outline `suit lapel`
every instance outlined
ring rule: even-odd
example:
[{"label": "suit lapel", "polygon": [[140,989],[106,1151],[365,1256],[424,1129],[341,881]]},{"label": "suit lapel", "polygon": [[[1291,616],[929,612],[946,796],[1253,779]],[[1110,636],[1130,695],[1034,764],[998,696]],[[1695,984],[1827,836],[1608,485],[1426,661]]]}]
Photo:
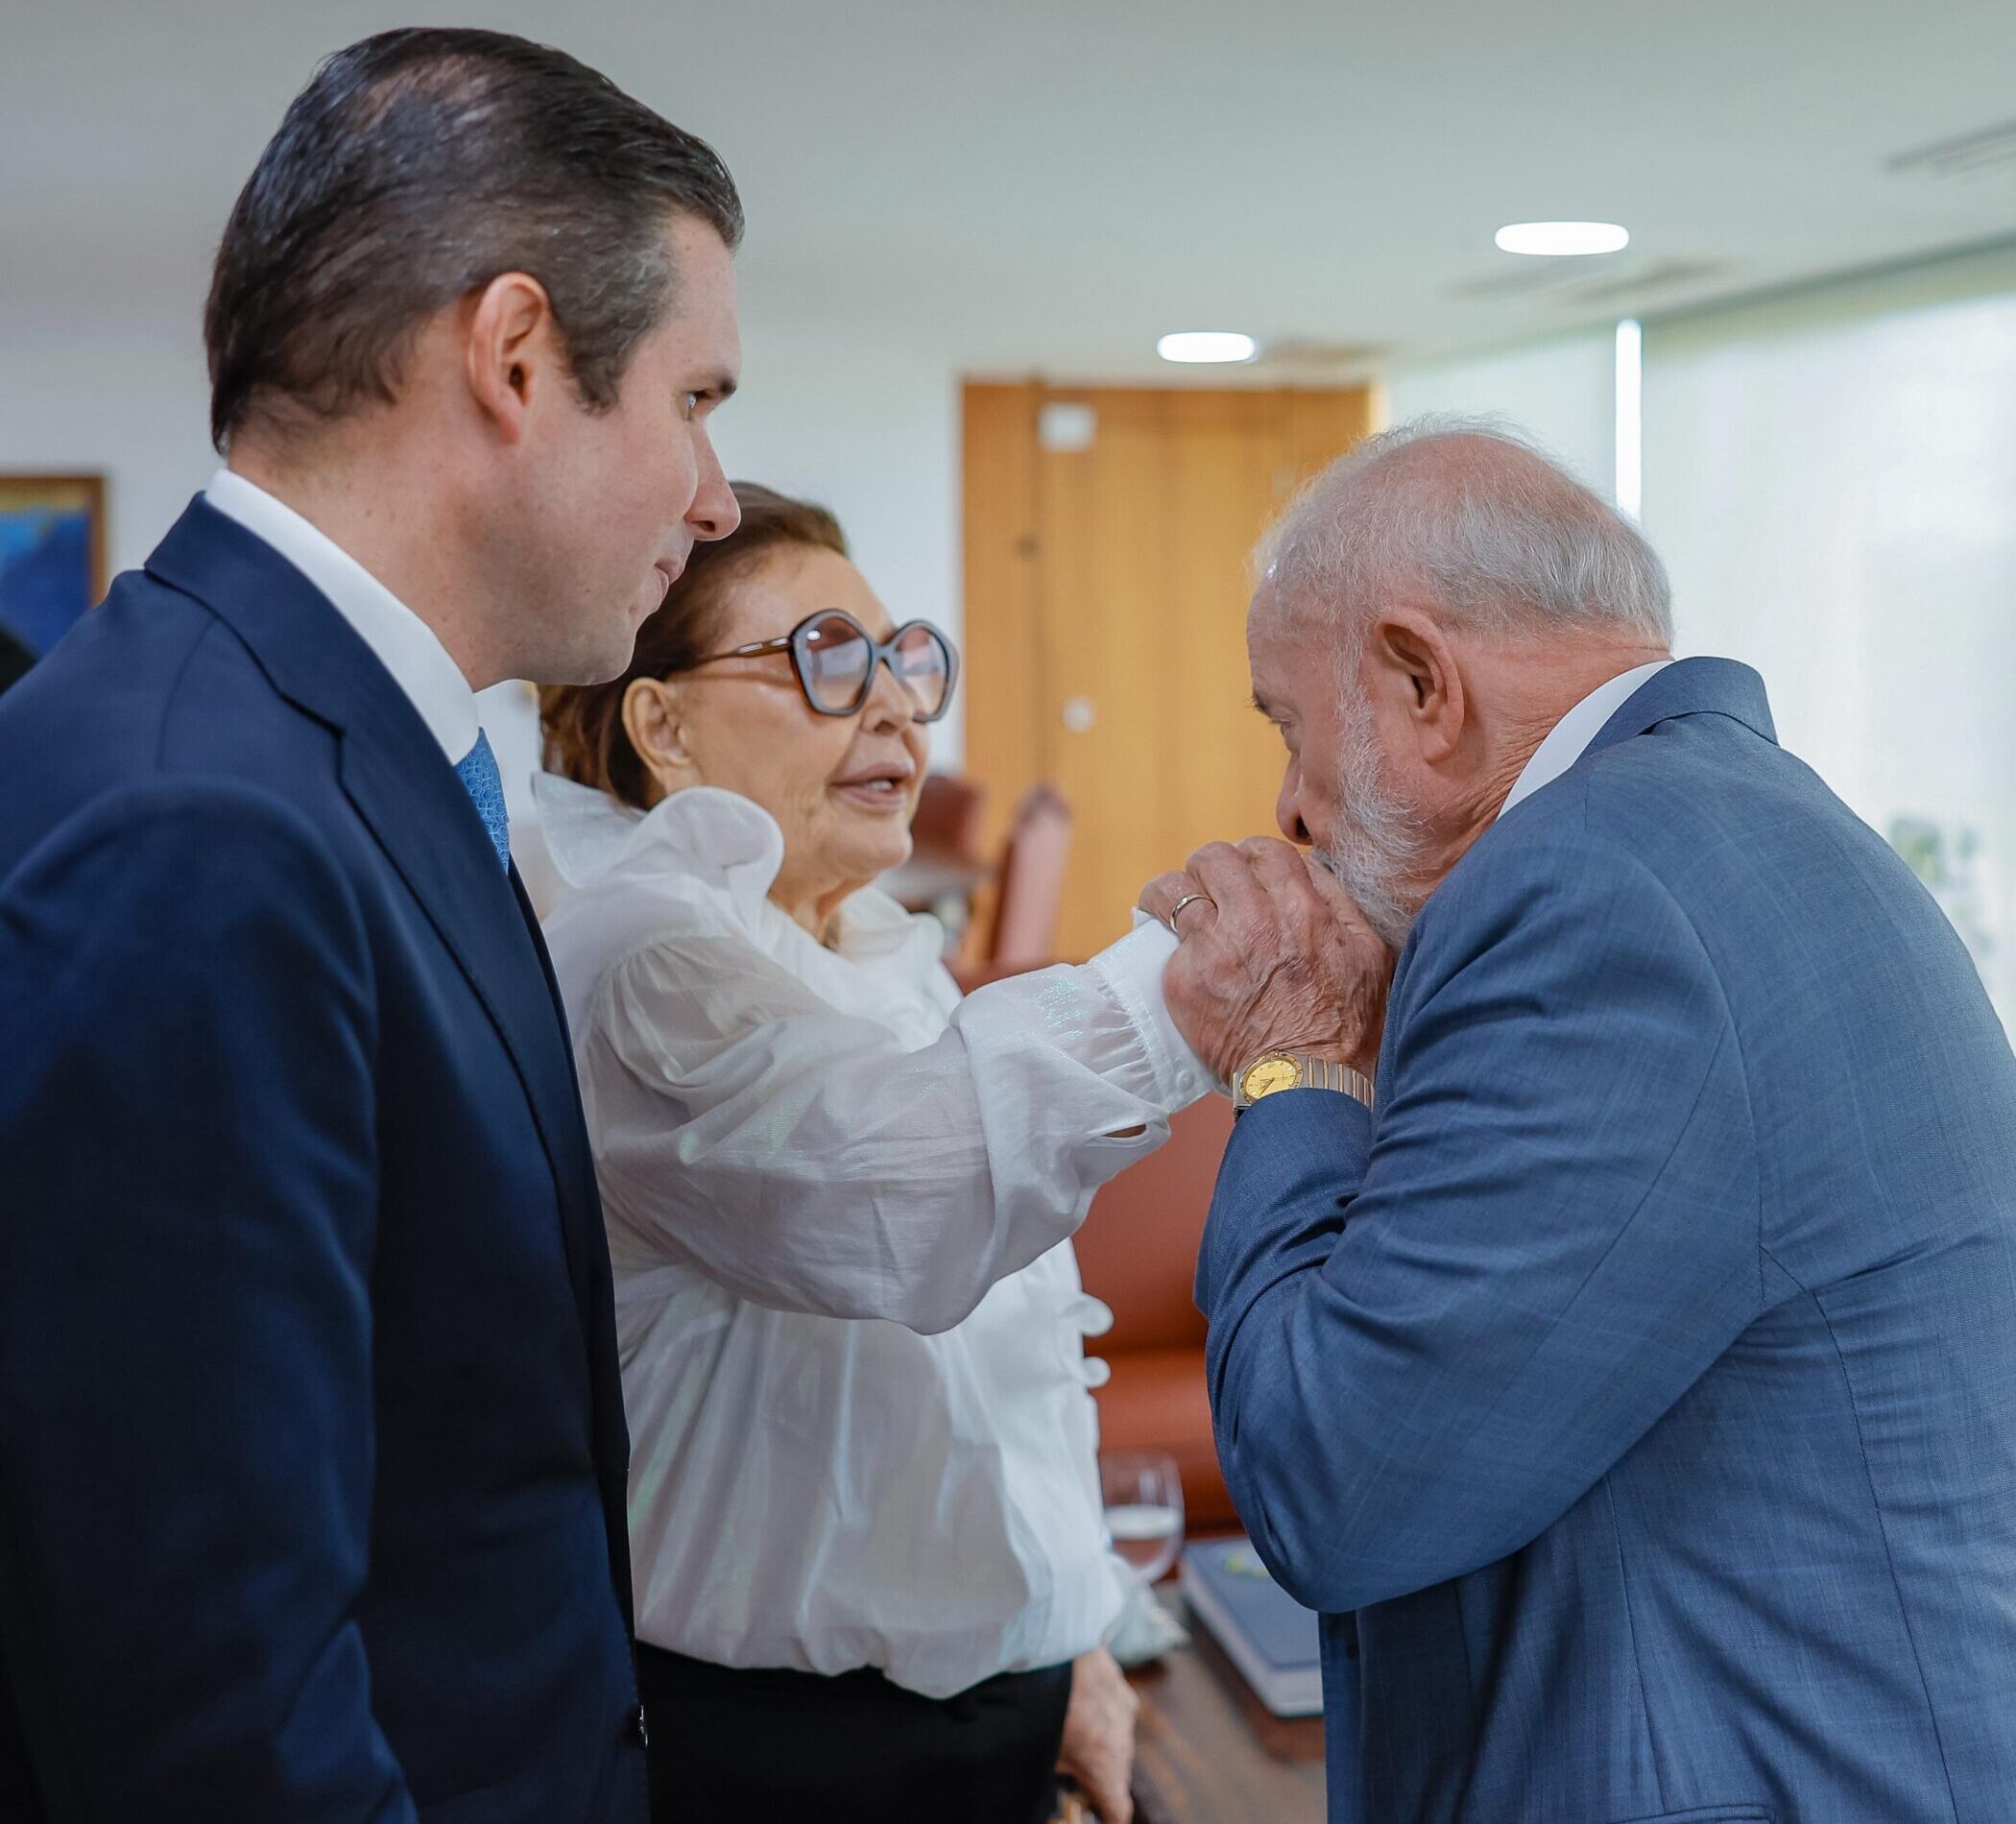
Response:
[{"label": "suit lapel", "polygon": [[[568,1148],[579,1153],[588,1207],[567,1225],[570,1264],[589,1351],[594,1454],[602,1492],[612,1568],[622,1613],[629,1619],[634,1613],[627,1519],[627,1487],[630,1446],[619,1373],[613,1311],[612,1279],[584,1117],[570,1062],[565,1122]],[[515,864],[510,873],[511,888],[543,980],[553,1020],[571,1061],[571,1041],[563,999],[535,911]]]},{"label": "suit lapel", "polygon": [[592,1179],[580,1130],[578,1095],[564,1034],[547,991],[543,969],[512,881],[503,872],[466,790],[420,718],[401,695],[395,707],[401,714],[380,716],[373,702],[344,730],[340,774],[344,788],[481,1000],[516,1068],[555,1180],[569,1270],[586,1328],[593,1275],[588,1266],[588,1226],[600,1244],[599,1214],[583,1192]]},{"label": "suit lapel", "polygon": [[585,1332],[592,1332],[595,1288],[607,1279],[599,1212],[564,1028],[551,1000],[543,963],[513,880],[506,877],[466,790],[420,714],[362,638],[313,585],[265,542],[197,497],[148,563],[150,572],[205,603],[240,636],[282,696],[339,732],[342,786],[475,993],[513,1060],[553,1174],[570,1276]]}]

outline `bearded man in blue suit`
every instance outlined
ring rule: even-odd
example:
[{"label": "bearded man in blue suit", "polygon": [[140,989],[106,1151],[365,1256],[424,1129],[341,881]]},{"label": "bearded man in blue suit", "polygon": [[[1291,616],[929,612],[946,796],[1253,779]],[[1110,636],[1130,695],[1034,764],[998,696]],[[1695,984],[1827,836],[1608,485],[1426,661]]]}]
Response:
[{"label": "bearded man in blue suit", "polygon": [[205,322],[221,471],[153,553],[0,707],[0,1816],[35,1820],[640,1824],[647,1812],[624,1519],[627,1456],[606,1244],[564,1025],[535,920],[509,856],[502,793],[472,692],[503,678],[598,680],[617,674],[694,542],[729,532],[737,516],[706,427],[738,369],[730,258],[741,217],[730,176],[710,150],[561,53],[489,32],[398,31],[335,55],[286,112],[224,231]]},{"label": "bearded man in blue suit", "polygon": [[2016,1062],[1963,947],[1904,864],[1776,739],[1761,679],[1723,660],[1671,660],[1667,580],[1637,530],[1534,451],[1484,426],[1424,425],[1373,440],[1324,475],[1279,527],[1248,624],[1255,698],[1288,748],[1279,818],[1289,839],[1208,848],[1143,897],[1182,938],[1164,983],[1177,1022],[1245,1104],[1225,1159],[1198,1268],[1214,1424],[1230,1485],[1260,1552],[1284,1586],[1322,1614],[1332,1817],[1372,1824],[2002,1824],[2016,1807]]}]

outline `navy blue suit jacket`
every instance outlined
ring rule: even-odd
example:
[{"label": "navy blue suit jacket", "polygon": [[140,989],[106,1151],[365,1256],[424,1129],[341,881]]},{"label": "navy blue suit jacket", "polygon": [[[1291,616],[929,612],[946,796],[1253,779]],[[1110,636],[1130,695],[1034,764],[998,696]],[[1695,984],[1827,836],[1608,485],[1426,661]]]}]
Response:
[{"label": "navy blue suit jacket", "polygon": [[605,1237],[562,1017],[531,911],[420,714],[337,611],[271,547],[198,500],[150,559],[0,704],[0,1816],[56,1820],[439,1820],[441,1824],[635,1824],[645,1812],[623,1516],[627,1463]]},{"label": "navy blue suit jacket", "polygon": [[1705,659],[1672,665],[1635,693],[1575,766],[1489,828],[1428,901],[1398,964],[1372,1111],[1320,1091],[1270,1097],[1242,1117],[1227,1154],[1200,1263],[1214,1423],[1231,1487],[1261,1554],[1286,1588],[1322,1612],[1332,1817],[1375,1824],[1592,1824],[1672,1818],[1810,1824],[2004,1824],[2016,1814],[2016,1062],[1962,946],[1905,866],[1775,739],[1761,682],[1743,666]]}]

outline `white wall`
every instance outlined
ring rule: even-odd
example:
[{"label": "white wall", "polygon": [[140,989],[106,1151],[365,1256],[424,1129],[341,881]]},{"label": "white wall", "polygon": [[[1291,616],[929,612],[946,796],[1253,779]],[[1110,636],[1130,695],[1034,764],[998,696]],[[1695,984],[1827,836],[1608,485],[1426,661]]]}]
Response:
[{"label": "white wall", "polygon": [[197,322],[200,301],[156,320],[57,323],[0,318],[0,468],[35,471],[104,471],[108,476],[108,555],[113,571],[139,565],[217,464],[206,438],[208,389]]},{"label": "white wall", "polygon": [[1615,477],[1615,338],[1609,328],[1466,359],[1397,368],[1386,381],[1387,420],[1396,424],[1426,413],[1499,417],[1535,440],[1608,498]]}]

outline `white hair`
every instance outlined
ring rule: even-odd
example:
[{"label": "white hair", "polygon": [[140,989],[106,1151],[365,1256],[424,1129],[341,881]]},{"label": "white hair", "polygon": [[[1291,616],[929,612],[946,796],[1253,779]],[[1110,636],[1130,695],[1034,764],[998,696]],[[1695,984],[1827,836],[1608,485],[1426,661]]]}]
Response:
[{"label": "white hair", "polygon": [[1262,540],[1257,563],[1285,612],[1337,618],[1356,636],[1380,603],[1407,598],[1463,628],[1532,635],[1619,633],[1666,647],[1673,639],[1669,588],[1663,564],[1639,531],[1611,505],[1528,440],[1493,420],[1431,417],[1419,419],[1364,441],[1311,480]]},{"label": "white hair", "polygon": [[1670,589],[1661,562],[1633,525],[1530,442],[1490,420],[1428,418],[1367,440],[1309,482],[1263,541],[1258,557],[1275,604],[1285,615],[1328,624],[1340,719],[1335,828],[1313,856],[1339,879],[1379,935],[1397,949],[1407,938],[1428,844],[1428,831],[1389,780],[1358,673],[1374,610],[1401,601],[1428,610],[1458,628],[1543,638],[1599,636],[1668,647],[1671,640]]}]

